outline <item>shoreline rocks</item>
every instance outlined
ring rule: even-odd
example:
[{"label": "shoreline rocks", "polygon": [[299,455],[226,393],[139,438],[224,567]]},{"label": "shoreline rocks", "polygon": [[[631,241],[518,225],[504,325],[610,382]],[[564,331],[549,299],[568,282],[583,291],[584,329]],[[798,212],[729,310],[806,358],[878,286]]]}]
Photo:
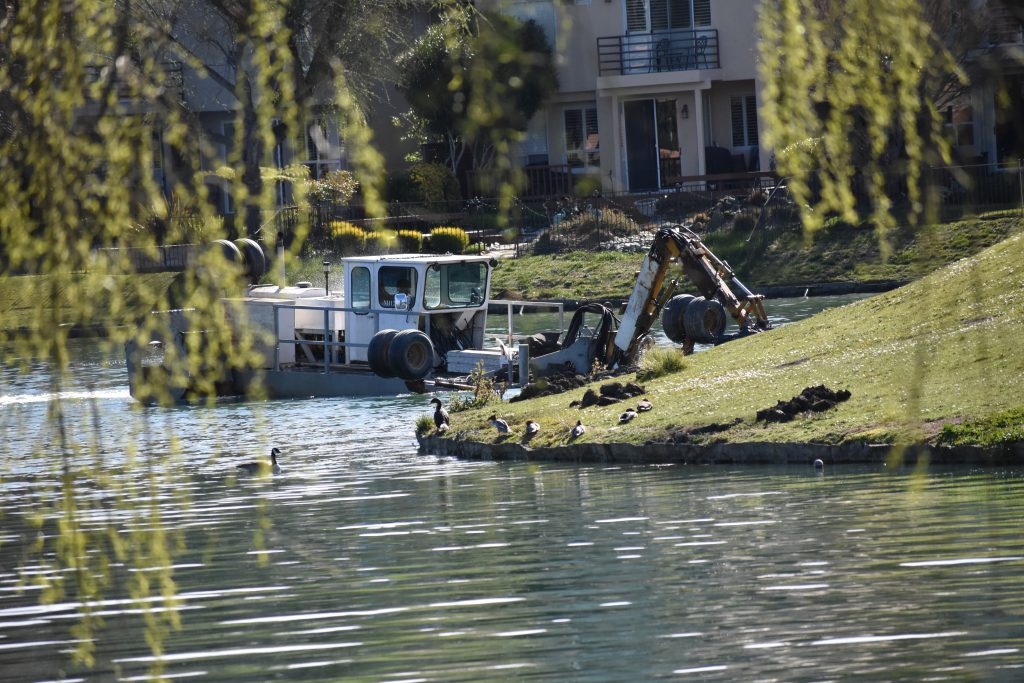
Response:
[{"label": "shoreline rocks", "polygon": [[558,462],[702,465],[798,465],[810,467],[815,459],[821,459],[825,465],[848,464],[864,464],[885,465],[890,457],[902,449],[902,463],[907,466],[927,461],[930,465],[987,467],[1024,465],[1024,441],[993,447],[969,446],[946,447],[920,443],[900,447],[891,445],[854,442],[840,444],[776,442],[717,442],[708,444],[680,443],[572,443],[560,446],[531,448],[523,444],[507,442],[494,444],[471,441],[464,438],[441,438],[434,436],[418,436],[419,453],[482,460],[520,460]]}]

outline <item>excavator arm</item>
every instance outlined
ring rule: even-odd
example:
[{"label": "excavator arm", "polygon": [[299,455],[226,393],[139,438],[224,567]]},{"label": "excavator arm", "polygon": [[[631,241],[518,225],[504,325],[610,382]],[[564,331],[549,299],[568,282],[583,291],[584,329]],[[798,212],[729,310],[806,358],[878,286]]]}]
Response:
[{"label": "excavator arm", "polygon": [[735,320],[742,335],[771,328],[763,304],[763,296],[754,294],[736,277],[729,265],[713,254],[694,232],[681,227],[664,227],[657,232],[651,247],[644,259],[637,280],[614,339],[610,337],[605,350],[604,363],[609,366],[633,362],[640,343],[671,296],[676,286],[676,280],[666,281],[670,266],[676,261],[680,264],[684,273],[705,299],[718,301]]}]

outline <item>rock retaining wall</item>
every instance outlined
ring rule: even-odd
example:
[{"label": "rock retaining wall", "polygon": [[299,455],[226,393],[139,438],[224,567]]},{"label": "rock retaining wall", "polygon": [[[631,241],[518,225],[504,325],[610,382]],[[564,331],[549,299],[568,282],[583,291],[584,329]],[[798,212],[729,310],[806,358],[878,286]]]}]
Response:
[{"label": "rock retaining wall", "polygon": [[[893,447],[887,444],[848,443],[844,444],[747,442],[743,443],[722,442],[706,445],[684,444],[664,444],[640,445],[621,443],[583,443],[552,447],[530,448],[518,443],[484,443],[454,438],[418,437],[420,453],[486,460],[522,460],[587,463],[598,463],[732,465],[795,465],[810,466],[816,458],[827,464],[882,464],[893,451]],[[904,463],[912,464],[925,455],[931,465],[1002,466],[1024,464],[1024,441],[993,448],[973,447],[941,447],[918,445],[907,448],[904,454]]]}]

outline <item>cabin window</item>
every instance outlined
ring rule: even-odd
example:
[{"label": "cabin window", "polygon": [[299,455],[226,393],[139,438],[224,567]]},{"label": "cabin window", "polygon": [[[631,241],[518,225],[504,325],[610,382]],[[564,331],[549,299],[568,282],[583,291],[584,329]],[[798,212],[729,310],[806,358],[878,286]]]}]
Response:
[{"label": "cabin window", "polygon": [[378,271],[378,296],[381,308],[396,308],[396,295],[403,293],[406,297],[406,304],[403,308],[412,308],[414,300],[413,296],[416,290],[416,272],[414,268],[391,266],[383,266]]},{"label": "cabin window", "polygon": [[486,290],[488,270],[485,263],[456,263],[452,264],[434,264],[426,272],[424,302],[427,309],[448,308],[464,308],[480,306],[483,302]]},{"label": "cabin window", "polygon": [[356,267],[352,269],[350,293],[351,299],[351,307],[357,309],[369,309],[371,304],[370,300],[371,296],[370,277],[369,269],[365,267]]}]

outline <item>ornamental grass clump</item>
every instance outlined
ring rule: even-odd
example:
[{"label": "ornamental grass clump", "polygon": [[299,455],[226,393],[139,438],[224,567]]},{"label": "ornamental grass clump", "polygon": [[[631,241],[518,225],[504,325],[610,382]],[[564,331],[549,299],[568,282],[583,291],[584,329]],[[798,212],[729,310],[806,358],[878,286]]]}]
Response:
[{"label": "ornamental grass clump", "polygon": [[418,417],[415,423],[415,434],[418,436],[429,433],[434,427],[433,417],[428,414],[423,414]]},{"label": "ornamental grass clump", "polygon": [[330,232],[335,251],[340,255],[350,255],[362,253],[366,249],[367,236],[365,231],[360,227],[344,221],[336,221],[331,223]]},{"label": "ornamental grass clump", "polygon": [[397,238],[394,232],[390,230],[375,230],[365,234],[365,252],[372,255],[381,254],[385,254],[393,252],[397,244]]},{"label": "ornamental grass clump", "polygon": [[683,353],[678,349],[671,347],[656,347],[643,354],[637,374],[637,381],[647,381],[684,370],[686,366]]},{"label": "ornamental grass clump", "polygon": [[446,253],[457,254],[461,254],[465,252],[469,245],[470,240],[467,232],[461,228],[455,227],[436,227],[431,230],[430,239],[430,248],[431,252],[441,254]]},{"label": "ornamental grass clump", "polygon": [[422,253],[423,247],[423,234],[417,230],[399,230],[396,235],[399,250],[404,253]]}]

